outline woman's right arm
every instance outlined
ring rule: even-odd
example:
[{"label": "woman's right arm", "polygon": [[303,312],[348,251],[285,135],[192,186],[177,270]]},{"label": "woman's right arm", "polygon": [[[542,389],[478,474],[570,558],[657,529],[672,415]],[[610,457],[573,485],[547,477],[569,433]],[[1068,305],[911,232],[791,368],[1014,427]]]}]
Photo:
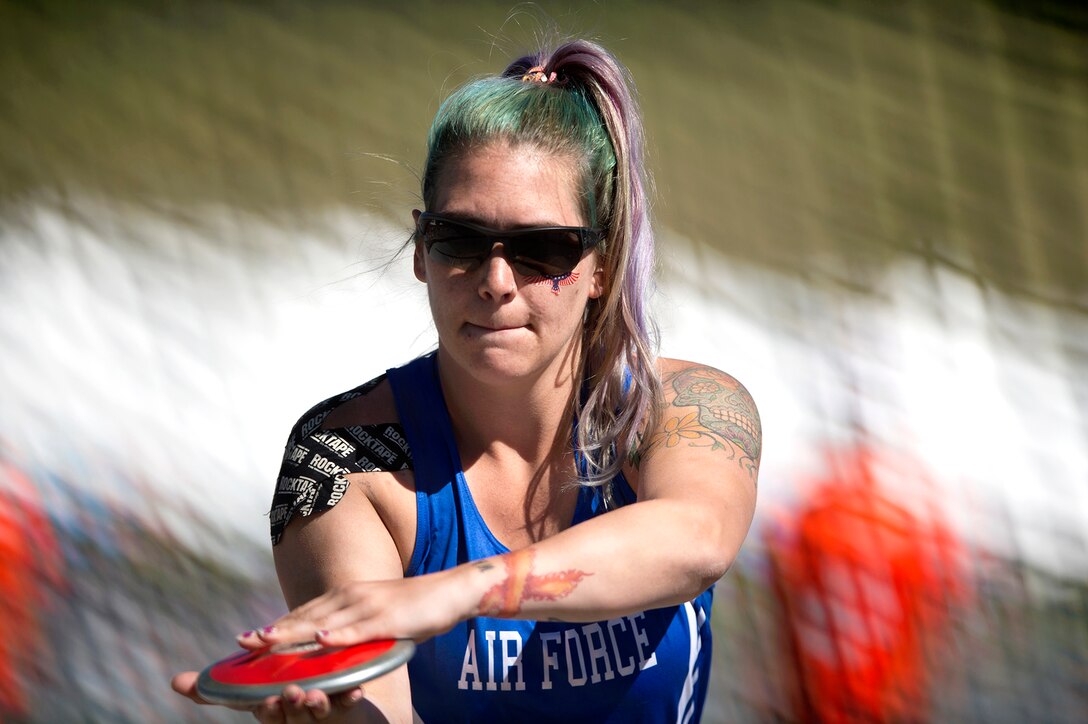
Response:
[{"label": "woman's right arm", "polygon": [[[355,581],[391,580],[403,577],[403,561],[391,534],[360,483],[352,482],[343,498],[333,507],[320,514],[292,520],[273,552],[281,587],[288,607],[294,609],[340,585]],[[407,667],[403,666],[390,673],[363,685],[364,699],[347,708],[334,704],[327,722],[351,722],[410,723],[413,719]],[[297,706],[284,699],[280,704],[287,714],[287,721],[305,721],[306,702],[321,701],[323,695],[318,692],[308,692]],[[323,712],[327,707],[318,705],[315,710]],[[392,473],[370,473],[382,476]]]}]

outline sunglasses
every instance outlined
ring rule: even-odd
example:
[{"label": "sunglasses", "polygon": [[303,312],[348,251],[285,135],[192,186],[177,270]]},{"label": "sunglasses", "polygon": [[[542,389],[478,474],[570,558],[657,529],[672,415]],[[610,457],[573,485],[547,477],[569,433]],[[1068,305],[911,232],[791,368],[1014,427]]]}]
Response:
[{"label": "sunglasses", "polygon": [[431,259],[445,265],[468,271],[477,267],[490,256],[496,242],[502,242],[505,257],[517,272],[525,276],[559,277],[569,275],[585,254],[600,243],[605,237],[603,230],[581,227],[540,227],[509,230],[497,230],[425,212],[418,217],[417,238],[422,241]]}]

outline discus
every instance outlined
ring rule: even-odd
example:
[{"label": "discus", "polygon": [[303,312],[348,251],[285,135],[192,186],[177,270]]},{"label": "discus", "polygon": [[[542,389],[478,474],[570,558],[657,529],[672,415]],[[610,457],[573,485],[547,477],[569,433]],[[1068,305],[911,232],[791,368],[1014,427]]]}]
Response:
[{"label": "discus", "polygon": [[415,651],[414,641],[403,639],[387,639],[340,647],[326,647],[314,641],[275,645],[256,651],[243,651],[211,664],[200,673],[196,686],[198,695],[210,703],[230,705],[252,705],[261,703],[267,696],[279,696],[286,685],[293,683],[306,690],[317,689],[332,694],[348,690],[393,670],[409,660]]}]

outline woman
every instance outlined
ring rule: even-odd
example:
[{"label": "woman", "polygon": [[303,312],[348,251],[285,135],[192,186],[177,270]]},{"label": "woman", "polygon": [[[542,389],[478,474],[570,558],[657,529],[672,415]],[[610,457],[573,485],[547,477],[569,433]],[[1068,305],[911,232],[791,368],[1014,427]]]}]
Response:
[{"label": "woman", "polygon": [[[468,83],[443,103],[432,128],[423,182],[425,212],[415,211],[414,271],[426,286],[439,340],[437,351],[316,407],[301,419],[289,440],[272,514],[275,561],[291,614],[238,638],[244,648],[315,638],[327,646],[395,636],[413,638],[420,646],[408,666],[337,698],[291,686],[253,712],[260,721],[412,721],[413,707],[423,721],[686,721],[699,719],[709,677],[711,585],[731,566],[752,520],[761,428],[753,401],[735,379],[709,367],[656,357],[646,303],[653,255],[643,178],[641,122],[622,65],[599,45],[576,40],[548,54],[518,59],[501,75]],[[175,677],[174,688],[196,699],[192,672]]]}]

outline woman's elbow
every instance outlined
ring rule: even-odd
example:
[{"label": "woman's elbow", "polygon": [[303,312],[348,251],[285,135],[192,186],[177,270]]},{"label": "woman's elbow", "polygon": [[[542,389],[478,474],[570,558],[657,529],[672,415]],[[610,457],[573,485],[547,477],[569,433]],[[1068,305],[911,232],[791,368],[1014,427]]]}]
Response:
[{"label": "woman's elbow", "polygon": [[710,551],[702,552],[695,549],[700,546],[694,546],[687,550],[678,568],[682,573],[667,604],[676,605],[694,599],[720,580],[732,563],[733,557],[724,555],[719,551]]},{"label": "woman's elbow", "polygon": [[685,546],[687,558],[686,566],[697,594],[704,591],[723,577],[734,563],[747,532],[748,524],[744,524],[743,531],[738,531],[736,523],[704,511],[699,517],[703,519],[694,527],[689,546]]},{"label": "woman's elbow", "polygon": [[718,548],[714,548],[707,551],[699,565],[692,569],[693,579],[693,584],[696,589],[696,595],[704,591],[714,584],[724,576],[732,565],[735,559],[735,552]]}]

